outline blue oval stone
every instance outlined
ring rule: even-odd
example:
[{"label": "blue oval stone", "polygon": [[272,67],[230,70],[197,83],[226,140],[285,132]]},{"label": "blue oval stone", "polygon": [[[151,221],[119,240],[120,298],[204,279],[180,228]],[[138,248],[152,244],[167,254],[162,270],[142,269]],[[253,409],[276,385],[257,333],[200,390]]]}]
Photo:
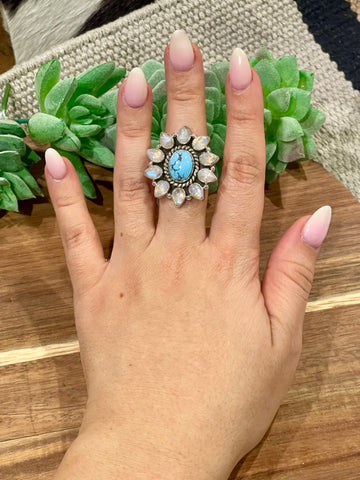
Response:
[{"label": "blue oval stone", "polygon": [[177,150],[171,157],[169,163],[169,172],[172,178],[176,181],[182,182],[187,180],[190,176],[192,174],[194,163],[192,155],[186,150]]}]

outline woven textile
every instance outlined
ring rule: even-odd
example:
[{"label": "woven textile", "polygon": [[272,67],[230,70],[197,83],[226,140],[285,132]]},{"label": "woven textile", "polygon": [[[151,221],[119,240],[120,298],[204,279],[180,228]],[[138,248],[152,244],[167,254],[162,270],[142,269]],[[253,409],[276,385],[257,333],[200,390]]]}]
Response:
[{"label": "woven textile", "polygon": [[107,61],[114,61],[119,66],[124,66],[129,69],[151,58],[161,60],[164,49],[172,32],[179,27],[185,29],[193,42],[197,43],[203,52],[205,67],[212,62],[228,59],[234,46],[241,46],[250,57],[259,46],[266,45],[277,56],[296,54],[300,68],[315,71],[315,82],[312,104],[325,113],[327,119],[325,124],[315,136],[318,153],[318,162],[331,172],[360,200],[360,93],[345,79],[344,74],[322,49],[309,32],[295,1],[291,0],[212,0],[161,0],[129,15],[50,50],[45,54],[19,65],[0,77],[0,94],[8,81],[12,84],[12,91],[7,114],[14,119],[28,117],[39,110],[34,93],[34,76],[40,65],[53,58],[58,58],[62,66],[62,78],[73,76],[96,64]]}]

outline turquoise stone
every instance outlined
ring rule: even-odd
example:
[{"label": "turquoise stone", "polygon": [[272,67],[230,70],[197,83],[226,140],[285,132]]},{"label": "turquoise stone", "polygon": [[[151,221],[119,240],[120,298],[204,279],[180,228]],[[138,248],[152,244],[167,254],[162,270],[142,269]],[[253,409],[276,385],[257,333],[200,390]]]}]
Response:
[{"label": "turquoise stone", "polygon": [[169,163],[169,172],[172,178],[176,181],[182,182],[187,180],[191,175],[193,170],[194,162],[192,155],[188,151],[184,150],[177,150],[171,157]]}]

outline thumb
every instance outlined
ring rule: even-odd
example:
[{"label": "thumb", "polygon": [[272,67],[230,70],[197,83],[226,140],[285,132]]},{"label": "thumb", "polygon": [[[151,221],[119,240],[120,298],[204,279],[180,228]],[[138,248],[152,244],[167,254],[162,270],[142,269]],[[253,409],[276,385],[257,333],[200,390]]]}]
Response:
[{"label": "thumb", "polygon": [[316,211],[312,216],[303,217],[294,223],[280,240],[271,255],[262,281],[262,291],[271,322],[274,339],[276,341],[276,335],[290,335],[292,340],[301,342],[301,334],[304,314],[313,279],[316,259],[322,243],[326,236],[331,221],[331,207],[325,206]]}]

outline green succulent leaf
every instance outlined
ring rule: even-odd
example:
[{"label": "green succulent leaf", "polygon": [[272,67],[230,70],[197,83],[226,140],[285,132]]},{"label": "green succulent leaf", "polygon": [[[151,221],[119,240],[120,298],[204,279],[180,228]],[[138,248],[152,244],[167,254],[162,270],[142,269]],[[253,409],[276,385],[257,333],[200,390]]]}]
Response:
[{"label": "green succulent leaf", "polygon": [[304,154],[304,158],[308,160],[312,160],[316,159],[317,155],[317,151],[314,140],[313,139],[310,135],[305,134],[303,138]]},{"label": "green succulent leaf", "polygon": [[208,123],[206,124],[207,128],[207,135],[211,137],[212,133],[213,135],[214,128],[212,124],[210,123]]},{"label": "green succulent leaf", "polygon": [[266,142],[266,163],[268,163],[274,155],[276,151],[277,147],[277,144],[278,143],[269,141],[270,142]]},{"label": "green succulent leaf", "polygon": [[279,119],[278,127],[276,133],[276,138],[281,141],[286,142],[292,141],[304,135],[303,130],[299,122],[295,118],[289,117],[283,117]]},{"label": "green succulent leaf", "polygon": [[265,107],[271,111],[275,119],[284,116],[293,117],[297,120],[301,120],[307,113],[310,107],[311,94],[307,91],[297,88],[280,88],[270,93],[266,98]]},{"label": "green succulent leaf", "polygon": [[314,73],[310,71],[306,70],[300,70],[299,73],[299,81],[298,88],[311,92],[313,88],[314,78]]},{"label": "green succulent leaf", "polygon": [[45,111],[45,99],[48,94],[53,87],[58,83],[60,76],[60,72],[61,68],[60,63],[56,58],[46,63],[40,67],[36,75],[35,80],[35,91],[40,107],[41,111]]},{"label": "green succulent leaf", "polygon": [[289,142],[285,142],[279,141],[278,144],[278,159],[280,162],[289,163],[304,158],[305,153],[304,148],[303,142],[301,138],[299,138]]},{"label": "green succulent leaf", "polygon": [[157,106],[160,110],[162,107],[167,100],[167,95],[166,84],[165,80],[163,80],[156,85],[153,90],[153,101]]},{"label": "green succulent leaf", "polygon": [[101,97],[101,103],[103,107],[107,109],[109,113],[115,117],[116,117],[117,113],[117,104],[118,90],[113,90],[108,92]]},{"label": "green succulent leaf", "polygon": [[214,104],[211,100],[207,99],[205,99],[206,118],[206,120],[208,123],[212,123],[214,119]]},{"label": "green succulent leaf", "polygon": [[35,196],[31,190],[21,177],[14,173],[10,172],[2,172],[3,177],[5,177],[9,182],[11,186],[11,188],[14,193],[19,200],[25,200],[30,198],[34,198]]},{"label": "green succulent leaf", "polygon": [[160,126],[160,130],[163,131],[165,131],[166,127],[166,124],[167,114],[164,114],[161,120]]},{"label": "green succulent leaf", "polygon": [[22,138],[16,137],[18,136],[7,134],[9,135],[1,135],[0,133],[0,151],[3,150],[13,150],[17,152],[22,156],[26,153],[26,146]]},{"label": "green succulent leaf", "polygon": [[99,125],[93,125],[95,124],[88,125],[84,125],[76,123],[72,123],[70,126],[70,130],[76,135],[80,138],[94,136],[98,134],[102,129],[103,128]]},{"label": "green succulent leaf", "polygon": [[264,111],[264,122],[266,126],[270,126],[272,122],[272,115],[271,111],[265,108]]},{"label": "green succulent leaf", "polygon": [[77,81],[77,85],[76,89],[73,93],[70,104],[74,103],[78,96],[85,94],[95,95],[100,89],[109,79],[112,75],[115,69],[115,65],[114,62],[107,62],[109,63],[104,63],[91,68],[76,77]]},{"label": "green succulent leaf", "polygon": [[220,90],[214,87],[206,87],[205,90],[206,99],[212,102],[214,106],[214,119],[218,118],[219,114],[220,114],[221,104],[221,95]]},{"label": "green succulent leaf", "polygon": [[211,71],[215,73],[218,79],[222,93],[225,93],[225,84],[226,78],[229,68],[229,62],[217,62],[211,65]]},{"label": "green succulent leaf", "polygon": [[73,165],[78,175],[85,196],[92,199],[97,198],[95,186],[84,165],[79,155],[73,152],[64,151],[60,149],[58,149],[59,154],[68,158]]},{"label": "green succulent leaf", "polygon": [[64,135],[58,140],[54,142],[53,142],[52,146],[56,149],[60,149],[64,150],[68,152],[78,152],[81,146],[81,143],[79,138],[67,127],[65,127]]},{"label": "green succulent leaf", "polygon": [[113,168],[114,166],[114,153],[108,148],[99,141],[95,139],[90,137],[81,139],[81,143],[80,154],[87,160],[93,163],[101,166]]},{"label": "green succulent leaf", "polygon": [[206,70],[204,73],[205,81],[205,87],[209,87],[214,88],[219,91],[219,94],[221,91],[221,87],[220,82],[217,76],[214,72],[210,70]]},{"label": "green succulent leaf", "polygon": [[2,209],[10,211],[18,211],[18,202],[16,196],[13,192],[10,185],[1,185],[0,188],[0,209]]},{"label": "green succulent leaf", "polygon": [[116,140],[116,131],[117,127],[116,124],[112,124],[105,129],[103,137],[101,139],[101,143],[113,152],[115,152]]},{"label": "green succulent leaf", "polygon": [[279,74],[281,79],[281,87],[297,87],[299,82],[299,74],[296,56],[292,54],[291,56],[287,56],[279,58],[275,63],[275,67]]},{"label": "green succulent leaf", "polygon": [[73,121],[87,116],[90,115],[90,110],[83,106],[78,105],[80,106],[75,106],[70,109],[68,113],[69,115],[69,119]]},{"label": "green succulent leaf", "polygon": [[25,182],[35,196],[44,196],[39,186],[34,178],[29,171],[25,168],[22,169],[17,171],[16,174],[17,175]]},{"label": "green succulent leaf", "polygon": [[29,167],[34,164],[41,160],[41,157],[33,151],[30,147],[26,145],[26,152],[25,156],[22,157],[22,161],[25,166]]},{"label": "green succulent leaf", "polygon": [[309,135],[313,135],[317,130],[319,130],[325,121],[325,115],[317,109],[315,107],[311,106],[306,116],[302,119],[301,124],[301,126],[305,133]]},{"label": "green succulent leaf", "polygon": [[157,61],[153,60],[147,60],[141,67],[147,81],[149,81],[150,77],[158,70],[164,70],[164,68],[163,64]]},{"label": "green succulent leaf", "polygon": [[0,176],[0,186],[7,185],[5,186],[9,186],[10,185],[9,181],[5,178]]},{"label": "green succulent leaf", "polygon": [[262,60],[265,59],[271,62],[271,63],[275,62],[275,60],[273,56],[267,47],[263,46],[256,50],[255,55],[251,60],[256,60],[254,61],[258,62]]},{"label": "green succulent leaf", "polygon": [[8,119],[0,119],[0,134],[2,135],[11,134],[9,135],[14,135],[21,138],[25,138],[26,137],[26,133],[18,123],[12,120]]},{"label": "green succulent leaf", "polygon": [[258,62],[257,62],[254,68],[259,75],[262,87],[263,93],[264,98],[266,98],[268,94],[280,87],[281,80],[278,72],[274,65],[267,59],[262,59]]},{"label": "green succulent leaf", "polygon": [[210,145],[211,151],[220,157],[222,157],[224,149],[224,141],[221,137],[221,136],[214,132],[213,133],[211,137]]},{"label": "green succulent leaf", "polygon": [[103,95],[116,85],[124,78],[126,73],[126,68],[116,67],[110,77],[108,79],[94,94],[96,97],[100,97]]},{"label": "green succulent leaf", "polygon": [[161,121],[161,115],[159,109],[156,105],[157,104],[153,104],[152,116],[156,119],[158,123]]},{"label": "green succulent leaf", "polygon": [[65,122],[61,119],[49,114],[39,112],[35,114],[30,118],[28,126],[29,130],[29,134],[37,141],[43,143],[50,143],[55,141],[61,138],[64,134],[66,126]]},{"label": "green succulent leaf", "polygon": [[74,78],[70,78],[59,82],[50,90],[45,99],[44,106],[45,112],[51,115],[61,118],[65,117],[67,109],[67,105],[69,101],[76,89],[77,85],[77,80]]},{"label": "green succulent leaf", "polygon": [[105,113],[105,109],[100,99],[88,94],[82,94],[76,99],[75,104],[75,105],[84,107],[88,109],[91,113],[97,115],[101,115]]},{"label": "green succulent leaf", "polygon": [[150,77],[148,81],[149,85],[150,83],[151,88],[154,88],[157,84],[163,80],[165,80],[165,73],[164,69],[157,69]]},{"label": "green succulent leaf", "polygon": [[222,139],[225,143],[226,131],[226,126],[222,124],[215,124],[214,127],[214,133],[218,134]]},{"label": "green succulent leaf", "polygon": [[4,150],[6,151],[0,151],[0,172],[14,172],[24,167],[22,167],[21,157],[19,153],[15,151],[8,151]]}]

